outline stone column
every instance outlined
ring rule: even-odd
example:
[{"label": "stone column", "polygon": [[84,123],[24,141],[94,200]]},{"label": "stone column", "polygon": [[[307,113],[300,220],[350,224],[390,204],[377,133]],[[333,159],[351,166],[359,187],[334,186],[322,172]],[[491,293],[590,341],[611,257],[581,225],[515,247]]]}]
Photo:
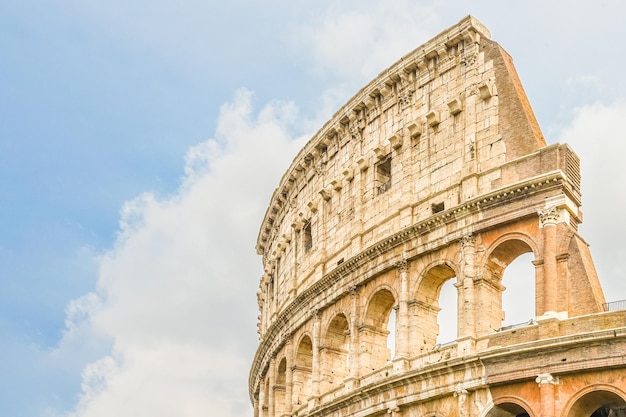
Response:
[{"label": "stone column", "polygon": [[458,417],[465,417],[469,416],[468,404],[467,399],[469,392],[463,388],[462,384],[458,383],[456,387],[453,395],[457,398],[458,404]]},{"label": "stone column", "polygon": [[556,207],[551,207],[546,209],[539,211],[540,223],[540,227],[543,231],[544,241],[544,254],[543,258],[544,262],[543,269],[544,275],[543,279],[544,287],[543,291],[544,297],[544,311],[541,312],[542,315],[549,314],[554,314],[558,311],[557,303],[558,289],[557,284],[558,282],[556,256],[557,248],[557,224],[559,220],[559,214]]},{"label": "stone column", "polygon": [[265,388],[266,384],[264,379],[261,379],[259,385],[259,389],[258,410],[258,417],[267,417],[267,410],[265,409],[265,405],[266,395]]},{"label": "stone column", "polygon": [[359,288],[355,286],[349,289],[351,307],[350,320],[350,327],[348,361],[348,369],[349,375],[347,385],[351,387],[351,389],[357,385],[359,376],[360,378],[359,369],[360,364],[359,359],[359,338],[358,323],[359,307],[358,303],[359,295]]},{"label": "stone column", "polygon": [[404,259],[396,265],[399,271],[401,284],[400,289],[400,296],[398,308],[398,316],[396,332],[396,350],[394,358],[406,358],[409,356],[408,323],[409,319],[408,314],[408,261]]},{"label": "stone column", "polygon": [[312,353],[312,383],[311,396],[313,401],[309,400],[309,408],[317,404],[320,393],[320,376],[321,374],[320,369],[321,365],[320,356],[320,313],[317,309],[313,314],[313,321],[314,319],[313,328]]},{"label": "stone column", "polygon": [[263,326],[262,326],[264,333],[269,326],[270,316],[270,306],[271,302],[270,291],[270,287],[269,283],[270,277],[266,274],[263,279],[264,284],[265,288],[265,295],[263,316]]},{"label": "stone column", "polygon": [[297,293],[297,279],[299,275],[300,255],[300,251],[301,239],[300,235],[302,227],[302,222],[299,221],[292,224],[293,234],[293,259],[292,270],[290,294],[292,299],[296,297]]},{"label": "stone column", "polygon": [[544,292],[545,283],[544,276],[544,259],[537,259],[532,261],[535,268],[535,316],[540,316],[545,311]]},{"label": "stone column", "polygon": [[276,369],[275,356],[270,359],[268,374],[269,382],[268,417],[275,417],[274,400],[274,390],[276,373]]},{"label": "stone column", "polygon": [[286,339],[285,351],[286,361],[285,386],[285,414],[291,414],[293,406],[293,400],[292,396],[293,388],[293,363],[295,362],[293,356],[293,348],[292,337],[290,334]]},{"label": "stone column", "polygon": [[[274,269],[272,273],[270,278],[272,282],[272,288],[273,292],[272,297],[272,306],[271,304],[272,320],[276,319],[275,318],[277,313],[278,301],[278,281],[277,270],[275,266],[274,265]],[[277,261],[276,259],[275,264]]]},{"label": "stone column", "polygon": [[459,277],[458,310],[458,339],[476,338],[476,321],[475,312],[477,309],[474,285],[474,279],[476,278],[475,255],[475,244],[476,240],[473,235],[469,234],[464,236],[460,239],[461,253],[461,277]]},{"label": "stone column", "polygon": [[543,417],[555,417],[555,396],[556,386],[558,383],[558,378],[556,379],[549,373],[542,373],[537,376],[536,381],[539,386],[541,403],[541,411],[540,415]]}]

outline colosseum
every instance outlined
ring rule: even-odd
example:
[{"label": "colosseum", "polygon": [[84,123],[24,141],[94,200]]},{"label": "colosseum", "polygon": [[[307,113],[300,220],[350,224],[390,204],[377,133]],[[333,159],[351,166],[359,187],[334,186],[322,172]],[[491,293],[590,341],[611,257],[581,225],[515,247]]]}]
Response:
[{"label": "colosseum", "polygon": [[[291,163],[273,194],[260,229],[256,249],[262,257],[264,273],[260,280],[258,333],[260,342],[249,375],[249,392],[256,417],[342,417],[346,416],[433,417],[579,417],[626,416],[626,302],[606,302],[587,242],[577,232],[582,221],[579,158],[567,144],[547,145],[509,56],[479,21],[469,16],[400,59],[360,90],[312,137]],[[530,288],[531,299],[504,304],[505,270],[521,255],[529,258],[529,274],[515,278]],[[456,296],[455,324],[442,320],[441,287],[450,282]],[[522,323],[505,325],[505,314],[519,303],[527,302],[535,316]],[[441,328],[456,328],[454,340],[440,340]]]}]

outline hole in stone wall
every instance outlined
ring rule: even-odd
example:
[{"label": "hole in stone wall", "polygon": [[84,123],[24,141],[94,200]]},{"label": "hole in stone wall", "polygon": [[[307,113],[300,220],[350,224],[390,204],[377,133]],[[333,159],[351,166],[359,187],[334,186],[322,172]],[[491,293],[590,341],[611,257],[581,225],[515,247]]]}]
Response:
[{"label": "hole in stone wall", "polygon": [[312,230],[310,221],[308,221],[304,224],[303,229],[303,243],[304,251],[307,252],[312,248],[313,241],[312,238]]},{"label": "hole in stone wall", "polygon": [[379,195],[387,191],[391,186],[391,156],[386,156],[385,158],[376,164],[376,172],[375,185],[378,195]]},{"label": "hole in stone wall", "polygon": [[441,203],[432,204],[431,208],[432,210],[432,214],[434,214],[443,211],[445,208],[444,202],[439,202]]}]

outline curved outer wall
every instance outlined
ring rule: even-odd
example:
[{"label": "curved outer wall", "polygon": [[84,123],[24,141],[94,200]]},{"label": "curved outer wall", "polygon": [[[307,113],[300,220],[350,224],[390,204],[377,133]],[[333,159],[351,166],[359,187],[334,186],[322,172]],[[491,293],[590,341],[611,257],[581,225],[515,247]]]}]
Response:
[{"label": "curved outer wall", "polygon": [[[257,250],[263,258],[264,271],[258,291],[260,344],[251,368],[249,386],[256,416],[440,416],[598,416],[605,412],[622,413],[626,402],[626,310],[604,311],[604,298],[587,244],[576,232],[582,219],[579,160],[571,148],[562,144],[547,146],[508,54],[490,38],[487,28],[470,16],[405,56],[362,89],[308,142],[289,167],[272,197],[258,237]],[[534,318],[526,324],[503,329],[502,276],[509,263],[525,252],[532,255],[535,274],[522,278],[535,287]],[[442,345],[438,320],[440,288],[451,279],[457,291],[456,340]]]}]

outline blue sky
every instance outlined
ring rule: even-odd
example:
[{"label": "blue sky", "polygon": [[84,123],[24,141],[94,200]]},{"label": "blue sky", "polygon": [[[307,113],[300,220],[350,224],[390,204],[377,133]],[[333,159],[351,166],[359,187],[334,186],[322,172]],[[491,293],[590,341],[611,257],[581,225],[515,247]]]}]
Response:
[{"label": "blue sky", "polygon": [[471,13],[481,20],[512,57],[548,142],[569,142],[582,158],[585,223],[580,231],[590,244],[608,300],[626,299],[626,247],[622,238],[626,228],[621,211],[626,199],[619,191],[626,182],[626,166],[621,162],[626,146],[621,126],[626,117],[626,87],[622,73],[626,48],[621,40],[626,7],[618,1],[517,2],[423,1],[268,2],[234,1],[214,5],[206,1],[0,0],[0,341],[0,405],[7,416],[251,415],[247,392],[247,374],[256,344],[256,296],[262,261],[253,252],[257,231],[270,195],[298,148],[358,89],[405,53]]}]

